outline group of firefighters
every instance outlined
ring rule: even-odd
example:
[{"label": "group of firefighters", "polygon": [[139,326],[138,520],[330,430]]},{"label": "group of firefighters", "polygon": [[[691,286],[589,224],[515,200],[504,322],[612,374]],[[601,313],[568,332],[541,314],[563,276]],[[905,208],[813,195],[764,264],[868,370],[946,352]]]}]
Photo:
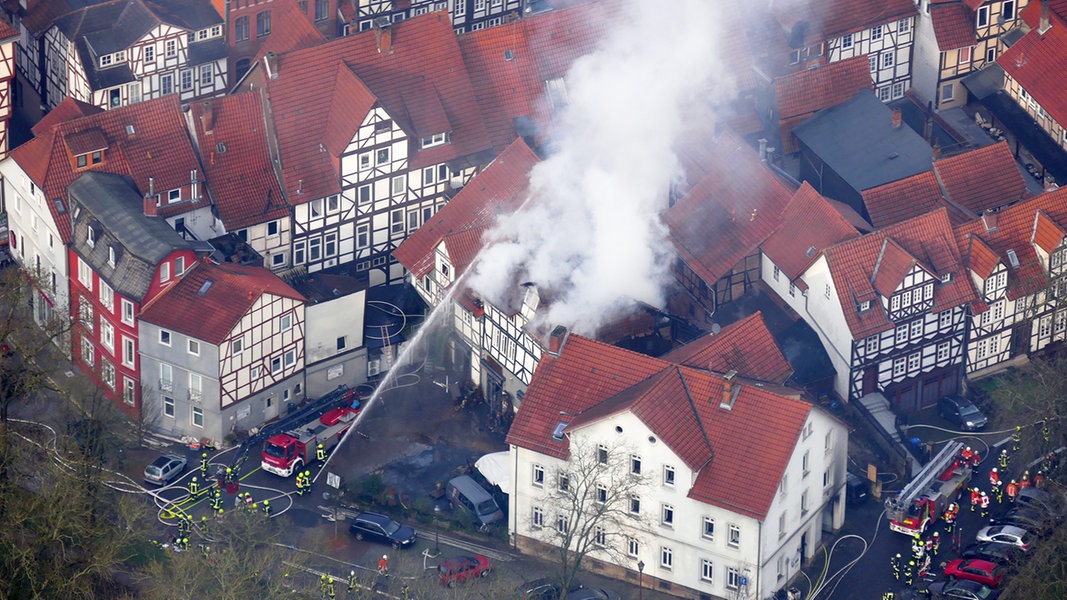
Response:
[{"label": "group of firefighters", "polygon": [[[997,465],[990,470],[989,476],[990,490],[988,494],[977,486],[969,487],[971,511],[980,513],[981,518],[988,517],[992,495],[1000,505],[1004,504],[1004,494],[1008,497],[1007,503],[1014,503],[1020,491],[1029,487],[1041,488],[1045,481],[1045,474],[1057,467],[1059,458],[1055,452],[1049,452],[1050,432],[1047,423],[1042,422],[1041,430],[1047,454],[1041,459],[1040,467],[1031,479],[1030,471],[1025,469],[1018,480],[1011,478],[1005,486],[1011,456],[1007,448],[1002,449],[997,457]],[[894,579],[910,587],[913,583],[915,576],[926,577],[932,558],[936,558],[940,545],[940,537],[937,531],[929,537],[923,540],[917,532],[912,544],[910,557],[906,561],[899,552],[890,558]],[[958,550],[959,538],[953,535],[961,506],[956,502],[951,502],[940,517],[946,522],[945,532],[949,536],[954,548]],[[966,465],[975,468],[981,463],[981,455],[969,447],[965,447],[956,460],[955,467]],[[1012,452],[1018,452],[1022,446],[1022,428],[1017,425],[1011,435]],[[883,600],[894,600],[895,595],[891,586],[883,596]]]}]

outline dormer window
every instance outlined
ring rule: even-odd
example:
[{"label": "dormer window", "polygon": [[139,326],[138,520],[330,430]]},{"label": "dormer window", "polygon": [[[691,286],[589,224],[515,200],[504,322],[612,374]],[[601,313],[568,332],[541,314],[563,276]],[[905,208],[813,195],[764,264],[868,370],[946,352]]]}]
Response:
[{"label": "dormer window", "polygon": [[100,67],[105,68],[125,63],[126,59],[126,53],[124,49],[117,52],[100,56],[99,59]]},{"label": "dormer window", "polygon": [[91,225],[87,227],[87,232],[86,243],[90,248],[95,247],[95,236],[96,238],[95,231]]},{"label": "dormer window", "polygon": [[946,284],[951,282],[952,278],[952,274],[953,273],[949,272],[941,275],[940,278],[941,283]]},{"label": "dormer window", "polygon": [[872,303],[870,300],[866,300],[859,303],[859,312],[863,312],[867,311],[871,309]]},{"label": "dormer window", "polygon": [[168,191],[168,204],[178,202],[181,200],[181,189],[173,189]]},{"label": "dormer window", "polygon": [[82,169],[102,163],[102,151],[97,150],[93,152],[76,156],[77,169]]},{"label": "dormer window", "polygon": [[424,149],[445,144],[450,143],[450,132],[443,132],[420,138],[420,147]]},{"label": "dormer window", "polygon": [[113,247],[109,247],[109,251],[108,262],[109,266],[113,268],[116,266],[116,252],[115,247],[111,246]]}]

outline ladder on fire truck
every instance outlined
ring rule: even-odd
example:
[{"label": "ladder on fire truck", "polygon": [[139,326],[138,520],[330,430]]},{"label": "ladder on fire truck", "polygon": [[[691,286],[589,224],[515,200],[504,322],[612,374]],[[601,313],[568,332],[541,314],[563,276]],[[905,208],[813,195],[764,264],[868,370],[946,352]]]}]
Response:
[{"label": "ladder on fire truck", "polygon": [[949,441],[933,459],[925,465],[915,477],[897,495],[888,497],[885,502],[885,506],[890,513],[900,513],[907,510],[922,492],[926,491],[931,482],[945,471],[960,454],[964,444],[957,441]]}]

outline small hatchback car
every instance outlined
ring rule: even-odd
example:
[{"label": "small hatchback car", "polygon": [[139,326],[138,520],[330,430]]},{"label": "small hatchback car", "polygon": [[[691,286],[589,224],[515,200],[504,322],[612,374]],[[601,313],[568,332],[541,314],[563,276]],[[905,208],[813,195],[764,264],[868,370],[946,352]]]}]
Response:
[{"label": "small hatchback car", "polygon": [[475,578],[483,578],[488,576],[491,571],[490,561],[485,556],[475,555],[473,556],[461,556],[444,559],[438,567],[439,579],[440,584],[452,587]]},{"label": "small hatchback car", "polygon": [[164,485],[168,484],[176,478],[183,472],[187,462],[187,458],[177,455],[162,455],[145,468],[144,473],[144,480],[149,483],[159,485]]}]

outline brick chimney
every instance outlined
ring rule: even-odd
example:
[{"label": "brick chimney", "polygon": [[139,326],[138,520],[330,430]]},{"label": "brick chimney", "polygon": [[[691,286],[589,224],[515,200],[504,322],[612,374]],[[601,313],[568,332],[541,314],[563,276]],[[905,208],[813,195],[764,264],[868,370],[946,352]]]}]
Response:
[{"label": "brick chimney", "polygon": [[720,408],[730,409],[740,390],[740,385],[733,382],[737,374],[737,370],[731,370],[723,375],[724,381]]},{"label": "brick chimney", "polygon": [[1038,31],[1039,35],[1043,35],[1051,28],[1051,24],[1049,14],[1049,0],[1041,0],[1040,17]]},{"label": "brick chimney", "polygon": [[213,106],[211,100],[206,100],[203,104],[203,111],[201,115],[201,119],[204,130],[209,133],[214,131],[214,121]]},{"label": "brick chimney", "polygon": [[384,19],[377,19],[374,24],[374,28],[377,44],[377,49],[379,54],[390,54],[392,51],[392,28],[388,20]]},{"label": "brick chimney", "polygon": [[896,129],[900,128],[902,124],[902,112],[900,108],[892,108],[892,116],[891,123],[893,128]]},{"label": "brick chimney", "polygon": [[158,216],[158,209],[154,195],[145,195],[144,200],[144,215],[148,217],[154,217]]},{"label": "brick chimney", "polygon": [[561,325],[559,325],[554,328],[550,334],[548,342],[548,353],[556,357],[560,356],[563,348],[569,335],[567,328]]}]

